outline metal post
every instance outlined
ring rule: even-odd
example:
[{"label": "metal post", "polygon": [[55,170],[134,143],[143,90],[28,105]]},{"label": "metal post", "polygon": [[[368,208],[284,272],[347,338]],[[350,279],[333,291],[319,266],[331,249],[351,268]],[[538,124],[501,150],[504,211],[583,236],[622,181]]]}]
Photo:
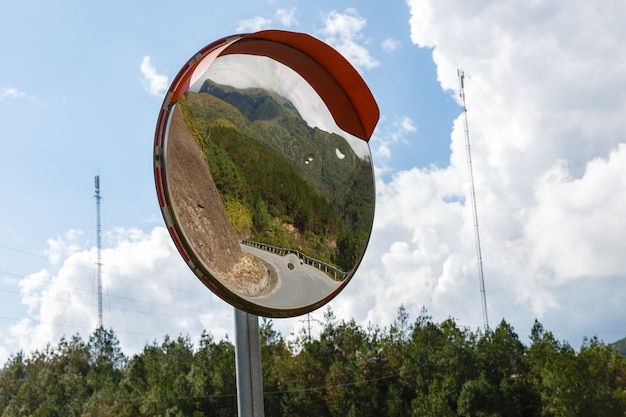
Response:
[{"label": "metal post", "polygon": [[238,417],[264,417],[263,387],[262,374],[260,340],[260,333],[259,329],[258,316],[250,314],[235,308],[235,342],[236,364],[237,395]]}]

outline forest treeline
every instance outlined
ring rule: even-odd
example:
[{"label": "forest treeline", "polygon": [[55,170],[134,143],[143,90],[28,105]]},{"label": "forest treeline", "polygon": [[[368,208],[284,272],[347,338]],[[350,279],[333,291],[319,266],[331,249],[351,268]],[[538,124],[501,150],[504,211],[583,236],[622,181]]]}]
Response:
[{"label": "forest treeline", "polygon": [[[356,417],[405,416],[624,416],[626,412],[626,359],[611,347],[594,338],[586,339],[578,351],[558,340],[536,320],[527,343],[522,342],[509,323],[503,321],[491,331],[474,331],[458,326],[452,318],[437,324],[424,311],[412,323],[404,307],[400,307],[395,321],[388,327],[361,327],[353,321],[337,321],[330,309],[326,310],[319,337],[310,337],[304,331],[287,339],[275,330],[271,320],[261,319],[261,334],[265,416],[352,416]],[[98,328],[86,342],[77,336],[61,340],[58,344],[27,354],[20,352],[11,356],[0,371],[0,416],[237,416],[234,346],[227,338],[218,342],[206,331],[195,345],[187,335],[147,344],[141,352],[128,357],[122,353],[114,331]]]}]

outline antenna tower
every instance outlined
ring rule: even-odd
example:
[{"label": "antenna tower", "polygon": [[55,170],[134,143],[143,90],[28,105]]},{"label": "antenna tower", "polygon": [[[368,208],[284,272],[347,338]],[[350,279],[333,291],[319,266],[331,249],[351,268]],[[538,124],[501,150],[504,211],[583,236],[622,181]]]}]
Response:
[{"label": "antenna tower", "polygon": [[95,178],[95,192],[97,221],[96,222],[97,244],[97,276],[98,298],[98,326],[99,328],[103,326],[102,313],[102,279],[101,275],[102,271],[101,252],[101,230],[100,201],[102,198],[100,195],[100,185],[99,174]]},{"label": "antenna tower", "polygon": [[464,87],[464,72],[460,69],[457,70],[459,80],[460,90],[460,97],[462,101],[464,117],[464,128],[466,147],[468,168],[473,215],[475,235],[475,243],[477,256],[477,260],[482,306],[484,330],[489,330],[484,277],[482,255],[480,240],[476,199],[471,153],[470,141]]}]

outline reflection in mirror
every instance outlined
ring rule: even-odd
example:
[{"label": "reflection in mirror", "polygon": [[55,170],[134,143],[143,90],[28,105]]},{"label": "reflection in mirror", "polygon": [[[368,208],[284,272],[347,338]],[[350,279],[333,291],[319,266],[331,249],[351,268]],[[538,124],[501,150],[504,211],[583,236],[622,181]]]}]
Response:
[{"label": "reflection in mirror", "polygon": [[303,309],[331,296],[347,283],[362,258],[370,235],[374,212],[374,186],[371,159],[367,143],[344,132],[336,126],[326,106],[309,84],[293,70],[267,57],[248,55],[226,55],[218,57],[202,74],[194,74],[195,81],[169,110],[165,155],[168,190],[179,228],[208,274],[228,290],[250,303],[271,309]]}]

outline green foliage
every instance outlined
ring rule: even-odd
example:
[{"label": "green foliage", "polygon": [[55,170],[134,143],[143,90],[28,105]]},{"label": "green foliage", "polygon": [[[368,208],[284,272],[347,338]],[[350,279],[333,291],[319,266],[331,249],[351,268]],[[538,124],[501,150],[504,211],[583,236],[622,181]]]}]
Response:
[{"label": "green foliage", "polygon": [[[235,128],[220,123],[210,126],[210,135],[204,142],[205,153],[215,183],[219,190],[231,221],[237,232],[250,231],[255,240],[279,246],[288,242],[295,248],[315,253],[315,245],[293,236],[287,241],[283,238],[284,230],[283,224],[293,224],[300,233],[300,238],[307,236],[324,236],[326,240],[336,238],[341,231],[342,225],[332,206],[297,175],[291,166],[277,157],[260,143],[244,135]],[[237,213],[245,213],[243,218]],[[275,226],[282,229],[282,234]]]},{"label": "green foliage", "polygon": [[[199,93],[188,93],[178,102],[192,133],[203,151],[212,175],[236,231],[251,234],[251,239],[276,246],[289,247],[348,271],[354,267],[365,248],[370,231],[374,208],[373,175],[370,162],[356,155],[344,138],[307,125],[292,104],[283,98],[262,89],[239,90],[216,84],[207,79]],[[238,201],[242,207],[233,208],[233,201]],[[336,157],[339,149],[344,158]],[[244,218],[238,213],[246,213]]]},{"label": "green foliage", "polygon": [[[529,345],[522,344],[511,326],[503,320],[494,330],[473,332],[459,326],[451,319],[437,324],[423,311],[412,324],[406,309],[401,305],[396,320],[388,328],[362,327],[353,321],[338,321],[331,310],[327,308],[319,337],[312,337],[304,331],[287,342],[274,328],[272,320],[262,319],[260,328],[265,414],[273,416],[538,416],[623,416],[626,412],[626,358],[596,338],[586,339],[578,352],[557,340],[536,321],[531,332]],[[161,343],[153,342],[131,357],[124,356],[113,331],[100,328],[85,342],[76,336],[27,355],[22,352],[12,355],[0,370],[0,416],[237,416],[234,346],[227,340],[217,342],[205,331],[194,346],[189,337],[165,338]]]},{"label": "green foliage", "polygon": [[251,230],[253,226],[253,221],[252,216],[248,208],[239,200],[231,198],[224,198],[224,206],[229,220],[232,225],[235,232],[240,233]]},{"label": "green foliage", "polygon": [[626,337],[623,338],[611,344],[612,347],[618,352],[625,356],[626,356]]}]

